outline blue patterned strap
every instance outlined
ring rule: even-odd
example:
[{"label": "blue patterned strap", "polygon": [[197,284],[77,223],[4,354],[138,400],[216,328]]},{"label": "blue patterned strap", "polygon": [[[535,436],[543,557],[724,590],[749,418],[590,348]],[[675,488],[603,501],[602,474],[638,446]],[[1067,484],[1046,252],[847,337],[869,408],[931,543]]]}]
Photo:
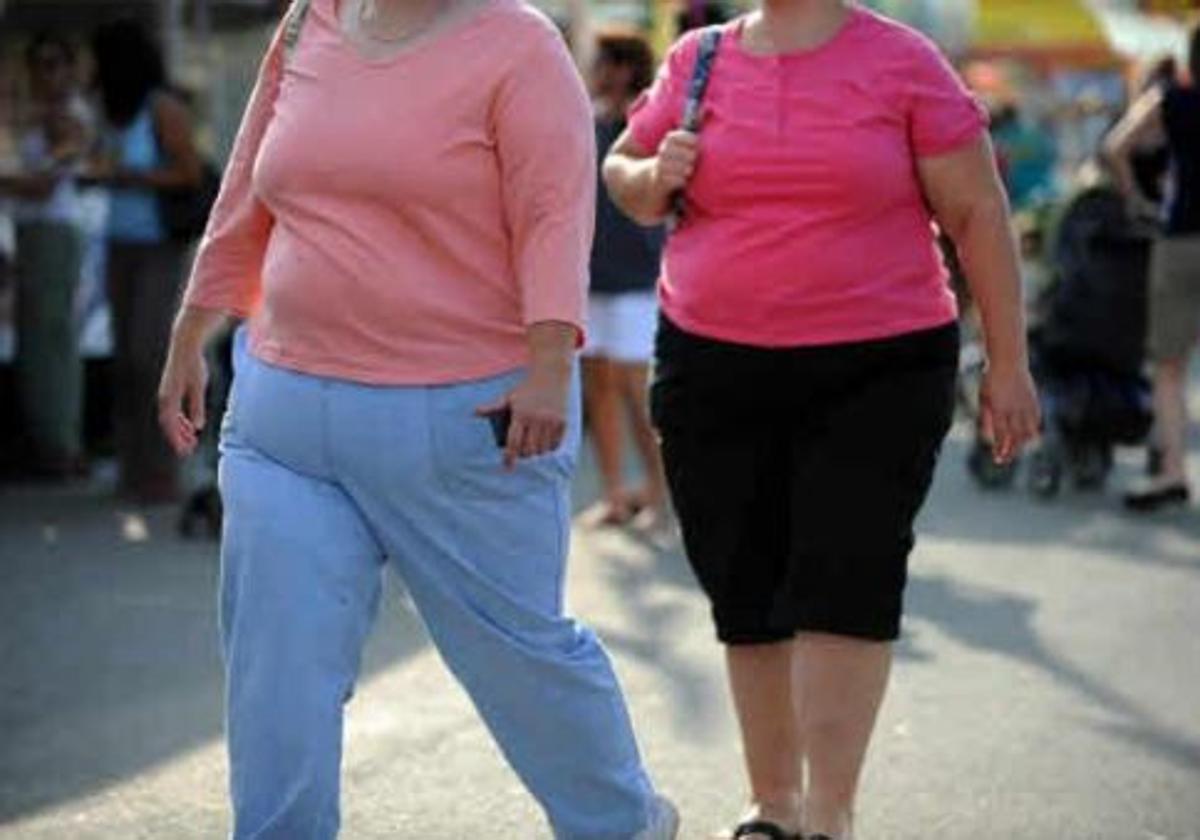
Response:
[{"label": "blue patterned strap", "polygon": [[697,131],[700,127],[703,104],[711,77],[714,62],[722,37],[722,31],[716,28],[705,31],[701,37],[685,104],[682,128],[689,131]]},{"label": "blue patterned strap", "polygon": [[309,9],[311,0],[294,0],[286,21],[283,39],[285,53],[285,57],[290,59],[298,44]]},{"label": "blue patterned strap", "polygon": [[[704,32],[701,36],[696,59],[686,98],[681,127],[685,131],[696,132],[700,130],[703,113],[703,106],[711,76],[714,63],[722,37],[722,29],[713,28]],[[667,229],[672,232],[682,219],[686,210],[686,200],[682,191],[672,196],[671,209],[667,221]]]}]

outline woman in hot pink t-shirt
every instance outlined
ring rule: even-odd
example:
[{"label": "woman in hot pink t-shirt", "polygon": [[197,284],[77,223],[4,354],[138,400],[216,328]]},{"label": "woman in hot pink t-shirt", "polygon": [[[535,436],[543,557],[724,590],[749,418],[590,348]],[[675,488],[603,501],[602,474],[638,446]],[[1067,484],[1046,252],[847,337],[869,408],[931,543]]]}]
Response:
[{"label": "woman in hot pink t-shirt", "polygon": [[704,33],[690,33],[672,50],[653,89],[633,109],[628,130],[605,163],[610,191],[627,212],[648,224],[662,219],[674,192],[685,190],[685,214],[667,246],[660,286],[662,308],[652,405],[690,562],[712,603],[718,637],[725,645],[750,775],[752,806],[736,837],[850,837],[855,789],[897,638],[914,519],[929,489],[939,448],[952,419],[958,345],[955,306],[932,228],[934,218],[958,244],[983,316],[990,361],[984,395],[985,419],[998,459],[1007,460],[1037,431],[1039,410],[1027,367],[1017,261],[981,110],[932,44],[901,25],[841,0],[768,0],[763,9],[722,28],[698,136],[678,129]]}]

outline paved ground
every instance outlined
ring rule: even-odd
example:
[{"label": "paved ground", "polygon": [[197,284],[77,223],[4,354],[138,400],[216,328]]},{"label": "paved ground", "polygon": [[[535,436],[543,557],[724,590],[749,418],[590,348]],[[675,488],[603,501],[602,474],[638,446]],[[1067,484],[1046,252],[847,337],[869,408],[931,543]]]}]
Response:
[{"label": "paved ground", "polygon": [[[1067,495],[1048,505],[1021,493],[986,494],[973,487],[962,469],[964,443],[950,443],[914,563],[907,632],[866,780],[860,824],[860,840],[1200,840],[1200,511],[1190,510],[1146,522],[1117,513],[1113,497]],[[111,504],[98,489],[0,489],[0,838],[217,839],[227,828],[213,603],[217,559],[211,544],[178,542],[166,515],[139,516]],[[500,762],[457,687],[445,676],[418,622],[393,586],[350,717],[345,796],[345,837],[527,840],[546,836],[533,807]],[[597,627],[617,659],[650,765],[662,787],[678,798],[686,815],[684,838],[703,838],[733,815],[743,794],[737,745],[705,610],[678,552],[660,551],[625,533],[576,534],[571,583],[572,607]]]}]

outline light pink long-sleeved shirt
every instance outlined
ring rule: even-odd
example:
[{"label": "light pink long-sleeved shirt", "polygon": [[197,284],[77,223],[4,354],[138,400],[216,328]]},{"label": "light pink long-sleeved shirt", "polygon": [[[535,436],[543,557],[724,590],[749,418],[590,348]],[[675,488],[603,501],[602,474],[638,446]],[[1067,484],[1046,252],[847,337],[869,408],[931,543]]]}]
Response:
[{"label": "light pink long-sleeved shirt", "polygon": [[312,374],[382,385],[440,384],[483,378],[528,362],[527,326],[545,320],[582,325],[595,188],[593,131],[586,93],[558,32],[548,20],[518,0],[495,0],[446,31],[389,60],[365,60],[341,34],[334,0],[313,0],[298,48],[285,60],[278,35],[264,62],[185,296],[185,304],[250,316],[252,352],[267,362]]}]

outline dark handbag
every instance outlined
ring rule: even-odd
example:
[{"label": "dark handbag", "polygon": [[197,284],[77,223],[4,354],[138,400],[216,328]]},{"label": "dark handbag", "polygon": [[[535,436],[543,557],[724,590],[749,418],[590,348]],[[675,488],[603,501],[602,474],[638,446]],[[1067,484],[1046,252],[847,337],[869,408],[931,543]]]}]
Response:
[{"label": "dark handbag", "polygon": [[200,180],[197,185],[174,189],[165,189],[157,191],[157,200],[160,217],[169,237],[174,241],[190,242],[199,238],[203,233],[220,187],[220,174],[210,161],[203,160]]}]

